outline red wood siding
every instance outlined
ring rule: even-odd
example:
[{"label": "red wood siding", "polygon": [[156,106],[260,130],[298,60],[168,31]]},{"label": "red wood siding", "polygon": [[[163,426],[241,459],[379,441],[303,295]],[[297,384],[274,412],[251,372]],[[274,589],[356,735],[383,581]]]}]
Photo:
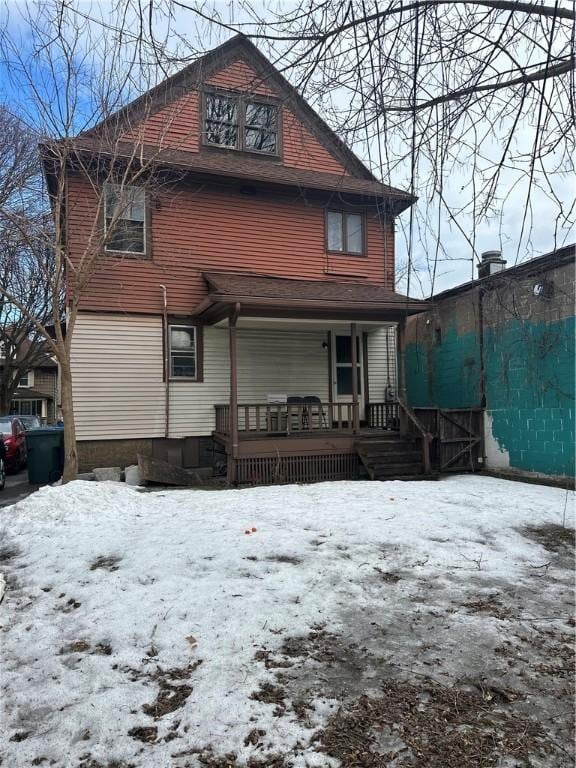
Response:
[{"label": "red wood siding", "polygon": [[199,92],[192,91],[164,108],[146,118],[140,125],[127,132],[123,138],[155,146],[169,147],[185,151],[199,152],[199,128],[200,124],[199,107]]},{"label": "red wood siding", "polygon": [[248,62],[242,59],[238,59],[212,75],[208,80],[209,85],[218,87],[270,96],[278,96],[277,91],[272,85],[260,76]]},{"label": "red wood siding", "polygon": [[[367,257],[345,257],[326,253],[325,242],[324,207],[297,198],[275,197],[271,194],[251,196],[242,195],[234,187],[198,186],[160,193],[152,206],[152,261],[134,258],[110,259],[92,279],[82,302],[83,309],[128,312],[159,313],[162,307],[160,284],[168,286],[169,312],[189,314],[206,294],[206,287],[200,272],[212,270],[241,271],[306,279],[369,281],[393,288],[394,254],[394,233],[392,222],[382,223],[373,210],[367,213]],[[68,242],[72,258],[78,258],[87,242],[97,205],[95,193],[87,181],[79,177],[71,177],[69,181]]]},{"label": "red wood siding", "polygon": [[[200,100],[198,92],[192,91],[170,105],[145,119],[142,124],[128,131],[123,137],[129,140],[139,141],[145,144],[157,145],[196,153],[201,149],[200,140]],[[283,105],[282,110],[282,163],[289,167],[301,168],[335,174],[348,174],[347,168],[301,123],[293,112]],[[246,61],[239,59],[218,72],[208,79],[208,85],[271,96],[279,96],[276,90],[268,83],[264,81]]]}]

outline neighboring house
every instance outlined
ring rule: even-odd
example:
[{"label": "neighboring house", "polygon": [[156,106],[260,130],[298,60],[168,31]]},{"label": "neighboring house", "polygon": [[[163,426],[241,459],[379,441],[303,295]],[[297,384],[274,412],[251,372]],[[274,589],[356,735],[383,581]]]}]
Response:
[{"label": "neighboring house", "polygon": [[[356,477],[360,454],[373,477],[382,469],[369,462],[371,429],[390,436],[389,455],[379,460],[390,465],[387,474],[423,473],[425,449],[396,435],[407,417],[391,400],[403,384],[396,381],[396,335],[401,349],[405,318],[426,308],[426,303],[397,294],[394,289],[394,219],[414,202],[412,195],[381,183],[341,141],[258,50],[247,39],[237,36],[157,87],[111,120],[76,139],[84,153],[96,152],[104,163],[103,138],[114,127],[116,146],[142,157],[162,146],[156,165],[178,173],[179,182],[169,189],[132,188],[129,211],[118,224],[106,249],[109,257],[86,289],[71,343],[76,428],[81,467],[134,463],[139,452],[189,467],[226,462],[229,481],[311,480]],[[71,167],[67,180],[67,244],[72,260],[81,252],[93,224],[99,196],[92,183]],[[103,191],[107,206],[114,207],[116,191],[112,185]],[[293,397],[315,396],[321,404],[294,403]]]},{"label": "neighboring house", "polygon": [[[45,423],[49,424],[55,422],[58,403],[58,365],[48,354],[40,356],[36,357],[34,367],[21,377],[10,404],[10,414],[25,415],[37,415]],[[0,368],[4,365],[4,360],[0,353]]]},{"label": "neighboring house", "polygon": [[406,336],[406,370],[408,402],[421,417],[434,407],[453,419],[460,409],[484,409],[484,461],[487,469],[504,473],[574,480],[575,418],[575,263],[576,246],[572,245],[507,269],[499,252],[486,252],[479,268],[479,279],[443,292],[433,297],[433,309],[408,321]]}]

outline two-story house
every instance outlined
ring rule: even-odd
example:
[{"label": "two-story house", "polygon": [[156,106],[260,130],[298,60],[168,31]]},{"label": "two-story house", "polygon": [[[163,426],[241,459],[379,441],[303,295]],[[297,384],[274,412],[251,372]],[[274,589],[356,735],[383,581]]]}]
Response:
[{"label": "two-story house", "polygon": [[[239,35],[153,89],[110,120],[76,139],[83,152],[98,151],[101,162],[103,136],[113,128],[115,145],[143,159],[154,151],[157,165],[177,175],[178,182],[151,191],[137,184],[126,192],[131,197],[105,246],[106,257],[85,290],[72,341],[73,389],[81,467],[134,463],[139,452],[189,467],[221,461],[231,482],[301,481],[355,477],[362,458],[372,476],[421,473],[425,469],[417,435],[408,443],[396,430],[410,421],[410,412],[394,398],[404,386],[397,378],[397,340],[401,356],[405,317],[425,309],[425,304],[394,292],[394,219],[414,202],[412,195],[379,182],[251,42]],[[72,257],[81,252],[94,222],[98,194],[105,196],[101,227],[106,227],[118,192],[111,183],[101,190],[71,167],[67,175],[67,246]]]}]

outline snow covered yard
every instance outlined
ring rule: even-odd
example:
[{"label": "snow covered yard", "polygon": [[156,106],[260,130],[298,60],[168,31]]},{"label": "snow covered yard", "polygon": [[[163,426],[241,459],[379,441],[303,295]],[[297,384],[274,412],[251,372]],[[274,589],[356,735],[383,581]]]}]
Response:
[{"label": "snow covered yard", "polygon": [[1,511],[0,570],[8,583],[0,611],[0,762],[3,768],[57,767],[90,768],[195,768],[199,766],[295,766],[428,766],[436,768],[539,766],[572,766],[571,745],[573,662],[573,530],[561,527],[565,507],[572,526],[573,495],[563,490],[465,475],[438,482],[340,483],[218,491],[141,492],[120,484],[75,482],[63,488],[44,488],[23,502]]}]

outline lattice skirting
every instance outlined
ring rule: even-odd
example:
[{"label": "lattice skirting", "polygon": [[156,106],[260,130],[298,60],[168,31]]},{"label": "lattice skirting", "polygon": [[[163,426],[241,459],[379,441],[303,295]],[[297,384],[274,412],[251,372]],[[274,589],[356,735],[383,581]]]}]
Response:
[{"label": "lattice skirting", "polygon": [[322,455],[285,456],[275,457],[255,457],[239,459],[237,465],[237,478],[239,483],[249,483],[255,485],[261,485],[277,483],[306,483],[339,480],[349,480],[358,478],[359,466],[357,454],[329,454]]}]

